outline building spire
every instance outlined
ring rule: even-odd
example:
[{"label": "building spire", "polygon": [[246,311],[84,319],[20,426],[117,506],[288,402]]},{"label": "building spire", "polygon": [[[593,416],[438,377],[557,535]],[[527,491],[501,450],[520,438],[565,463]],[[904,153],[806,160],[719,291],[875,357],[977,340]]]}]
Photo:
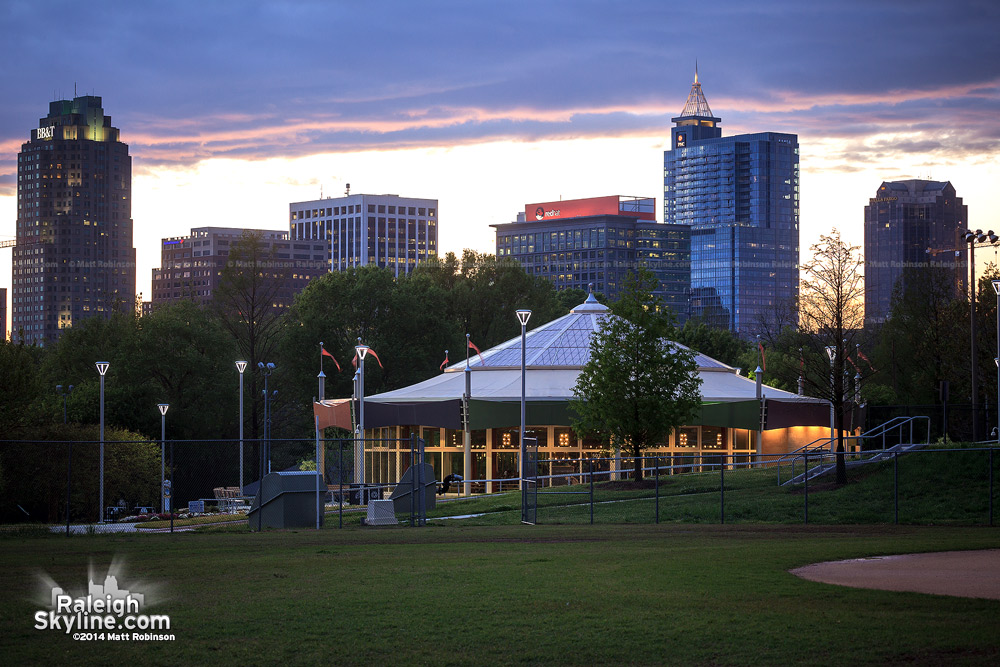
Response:
[{"label": "building spire", "polygon": [[712,112],[703,93],[699,78],[697,61],[696,59],[695,75],[693,84],[685,105],[679,117],[704,117],[709,118],[713,117]]}]

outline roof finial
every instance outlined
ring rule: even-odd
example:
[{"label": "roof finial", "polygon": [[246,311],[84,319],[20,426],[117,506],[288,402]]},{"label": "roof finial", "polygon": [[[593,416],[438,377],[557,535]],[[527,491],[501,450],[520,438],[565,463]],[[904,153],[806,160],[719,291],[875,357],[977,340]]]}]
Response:
[{"label": "roof finial", "polygon": [[681,118],[689,117],[706,118],[712,118],[713,115],[705,97],[699,79],[698,64],[696,59],[695,77],[685,105],[680,115]]},{"label": "roof finial", "polygon": [[595,293],[594,292],[594,284],[595,283],[592,282],[588,283],[588,292],[591,294]]}]

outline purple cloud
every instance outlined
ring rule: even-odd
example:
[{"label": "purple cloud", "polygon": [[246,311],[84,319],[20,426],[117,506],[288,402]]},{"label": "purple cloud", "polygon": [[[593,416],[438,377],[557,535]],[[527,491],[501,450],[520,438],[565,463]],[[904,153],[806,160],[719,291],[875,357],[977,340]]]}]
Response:
[{"label": "purple cloud", "polygon": [[[0,47],[11,66],[0,72],[6,102],[0,109],[0,191],[8,190],[16,151],[52,99],[71,97],[75,80],[80,94],[98,94],[132,150],[138,169],[159,164],[186,164],[213,156],[266,157],[394,147],[451,145],[495,140],[669,134],[670,118],[682,109],[698,57],[707,98],[726,129],[794,131],[805,137],[861,138],[903,127],[930,135],[951,131],[953,143],[921,136],[896,148],[905,152],[996,150],[997,124],[1000,7],[991,2],[969,1],[948,5],[922,0],[871,2],[806,3],[777,0],[755,4],[726,0],[707,7],[649,0],[626,3],[569,1],[496,3],[383,1],[376,8],[364,3],[292,2],[237,2],[105,3],[92,12],[74,2],[13,2],[0,6]],[[58,30],[58,49],[39,27],[40,14],[65,18],[65,29],[46,23],[46,30]]]}]

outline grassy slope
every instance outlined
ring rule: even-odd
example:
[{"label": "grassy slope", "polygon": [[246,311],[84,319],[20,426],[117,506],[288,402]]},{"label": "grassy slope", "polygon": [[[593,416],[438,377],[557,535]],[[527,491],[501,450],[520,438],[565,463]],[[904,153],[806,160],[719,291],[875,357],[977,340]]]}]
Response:
[{"label": "grassy slope", "polygon": [[[1000,547],[1000,532],[985,528],[742,526],[548,526],[474,527],[452,526],[403,529],[161,535],[11,538],[0,539],[0,646],[5,664],[141,662],[145,664],[239,663],[426,664],[775,664],[996,663],[1000,658],[1000,638],[994,630],[1000,602],[850,589],[803,581],[786,573],[790,567],[823,560],[915,551]],[[162,601],[148,611],[171,615],[176,643],[75,643],[66,636],[32,629],[39,569],[64,585],[83,585],[89,560],[101,576],[114,556],[127,562],[123,586],[137,580],[162,583]]]},{"label": "grassy slope", "polygon": [[[989,481],[988,452],[982,451],[932,451],[899,457],[898,471],[899,519],[900,524],[967,525],[987,525],[989,521]],[[828,477],[811,482],[808,497],[810,522],[824,524],[891,524],[895,519],[893,462],[889,461],[849,470],[849,484],[837,488]],[[803,486],[778,487],[775,468],[725,472],[725,523],[803,523],[806,497]],[[720,523],[719,473],[707,473],[660,477],[660,522]],[[607,490],[607,485],[599,483],[594,486],[594,523],[652,523],[655,519],[654,489],[638,491]],[[520,522],[520,497],[516,492],[493,497],[440,504],[430,517],[491,511],[489,515],[468,519],[465,523],[482,525],[515,524]],[[538,523],[564,524],[590,523],[589,495],[552,494],[543,489],[538,492]],[[1000,456],[994,456],[994,485],[1000,487]],[[554,489],[590,491],[588,485]],[[994,505],[1000,489],[994,489]],[[1000,513],[1000,504],[993,511]]]}]

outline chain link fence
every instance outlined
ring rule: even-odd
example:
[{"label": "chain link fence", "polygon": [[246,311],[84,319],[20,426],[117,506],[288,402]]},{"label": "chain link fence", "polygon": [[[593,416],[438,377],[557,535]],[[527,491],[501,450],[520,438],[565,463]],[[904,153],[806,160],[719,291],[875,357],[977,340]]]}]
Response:
[{"label": "chain link fence", "polygon": [[[0,441],[0,528],[31,526],[68,534],[140,532],[172,532],[200,525],[229,526],[239,529],[255,528],[246,521],[263,476],[273,472],[316,471],[318,462],[324,479],[319,491],[327,520],[339,526],[361,523],[369,500],[387,498],[412,462],[423,462],[423,441],[415,437],[400,440],[380,439],[361,442],[354,439],[284,439],[125,441]],[[421,511],[406,514],[411,522],[420,523],[427,510],[418,503],[412,505]]]},{"label": "chain link fence", "polygon": [[[946,524],[961,525],[994,525],[995,481],[1000,463],[996,447],[925,448],[904,452],[859,451],[844,455],[848,484],[836,484],[833,470],[809,479],[802,473],[832,467],[837,459],[828,452],[807,452],[761,457],[750,454],[687,453],[629,458],[538,459],[525,476],[530,493],[521,498],[517,481],[456,480],[446,494],[438,460],[427,454],[439,503],[428,515],[432,518],[465,513],[465,490],[493,492],[492,498],[510,497],[512,501],[497,503],[538,524],[691,522],[696,523]],[[355,440],[272,440],[164,441],[105,441],[101,479],[101,442],[0,441],[0,530],[31,526],[65,534],[186,530],[205,523],[225,529],[248,530],[247,513],[258,490],[262,471],[315,470],[318,443],[324,483],[321,490],[326,526],[340,527],[363,524],[370,500],[388,498],[412,462],[424,460],[417,439],[366,441],[362,451]],[[412,513],[396,517],[417,526],[424,521]],[[473,510],[488,522],[491,508]]]},{"label": "chain link fence", "polygon": [[[687,522],[692,523],[776,523],[994,525],[995,481],[1000,464],[996,448],[929,449],[900,452],[858,452],[844,455],[848,484],[835,483],[836,455],[826,452],[763,457],[721,454],[580,459],[572,471],[565,471],[566,460],[538,460],[532,516],[538,524]],[[642,475],[635,474],[637,461]]]}]

